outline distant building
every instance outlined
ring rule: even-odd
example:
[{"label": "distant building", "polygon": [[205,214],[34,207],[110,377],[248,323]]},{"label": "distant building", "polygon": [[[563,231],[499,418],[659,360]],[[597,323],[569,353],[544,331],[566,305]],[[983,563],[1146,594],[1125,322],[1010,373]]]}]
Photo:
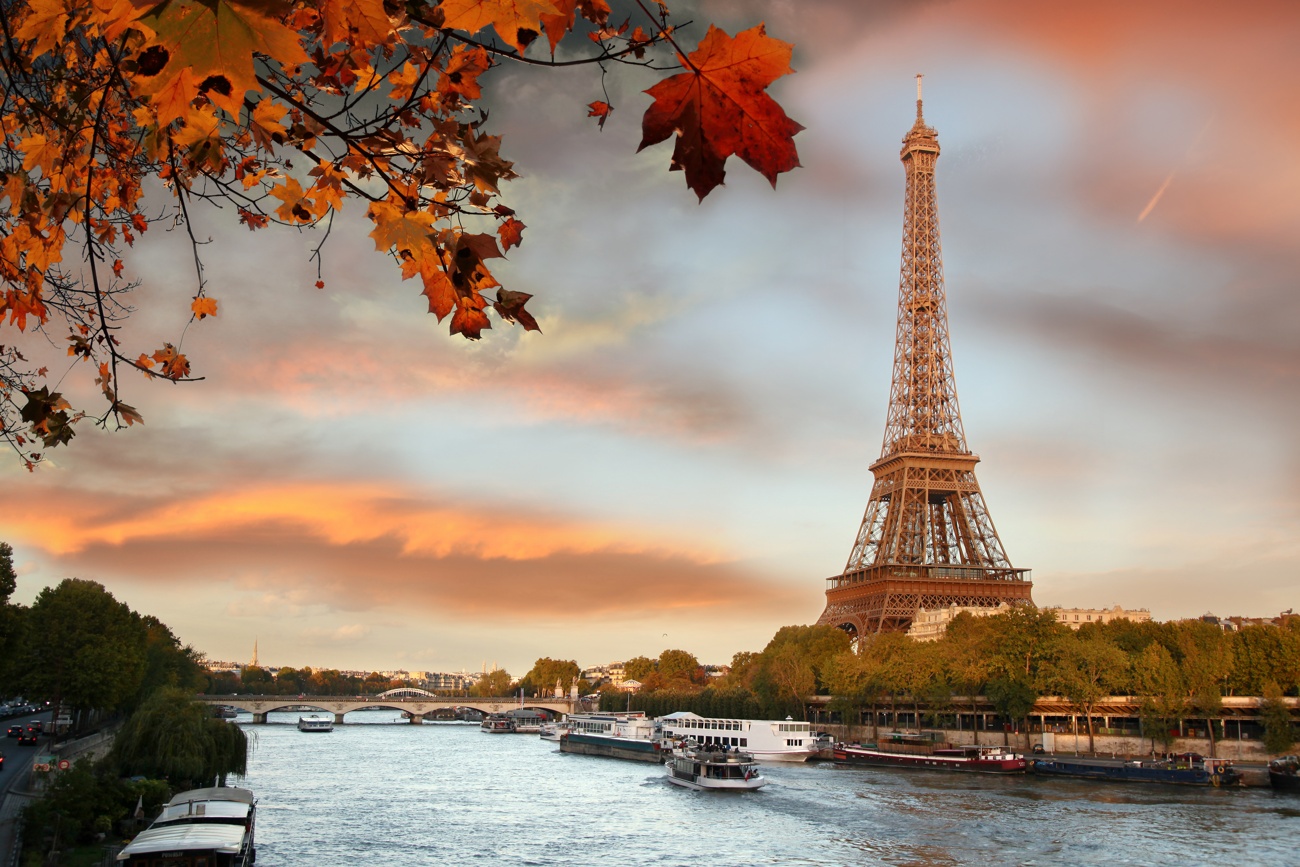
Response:
[{"label": "distant building", "polygon": [[204,660],[203,665],[207,670],[215,672],[227,672],[238,673],[245,666],[241,663],[229,661],[209,660]]},{"label": "distant building", "polygon": [[433,691],[454,691],[467,690],[480,680],[481,674],[461,671],[453,673],[433,672],[425,672],[426,676],[423,681],[423,688]]},{"label": "distant building", "polygon": [[1152,620],[1148,609],[1125,609],[1117,605],[1110,609],[1084,609],[1074,608],[1068,609],[1057,607],[1047,609],[1055,612],[1058,621],[1076,630],[1085,623],[1094,622],[1107,622],[1124,619],[1137,623],[1148,622]]},{"label": "distant building", "polygon": [[951,621],[960,613],[965,612],[977,617],[983,617],[999,614],[1007,609],[1007,603],[1003,602],[997,606],[987,607],[966,607],[955,605],[933,609],[919,609],[907,631],[908,635],[917,641],[934,641],[942,637]]}]

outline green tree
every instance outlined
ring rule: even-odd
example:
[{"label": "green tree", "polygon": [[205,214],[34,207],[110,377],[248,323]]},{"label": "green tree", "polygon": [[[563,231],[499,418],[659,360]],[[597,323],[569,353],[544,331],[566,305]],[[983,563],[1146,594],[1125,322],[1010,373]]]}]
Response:
[{"label": "green tree", "polygon": [[265,669],[258,666],[248,665],[240,672],[241,687],[240,691],[246,694],[273,694],[274,688],[274,680],[271,674]]},{"label": "green tree", "polygon": [[470,695],[478,697],[500,697],[510,695],[514,690],[514,681],[505,669],[496,669],[482,676],[470,689]]},{"label": "green tree", "polygon": [[1275,682],[1268,682],[1263,689],[1263,696],[1260,702],[1260,715],[1264,730],[1263,742],[1267,752],[1272,755],[1287,753],[1295,742],[1295,731],[1292,723],[1291,712],[1283,696],[1281,688]]},{"label": "green tree", "polygon": [[[987,696],[999,714],[1012,721],[1024,721],[1036,703],[1039,697],[1038,689],[1029,681],[1022,676],[1011,676],[1001,675],[990,680],[987,687]],[[1004,734],[1004,742],[1009,742],[1009,736]],[[1026,726],[1026,742],[1029,740]]]},{"label": "green tree", "polygon": [[1157,741],[1167,749],[1174,740],[1173,729],[1184,716],[1186,709],[1186,691],[1181,671],[1167,647],[1157,641],[1146,646],[1133,663],[1133,684],[1141,695],[1140,720],[1143,730],[1152,740],[1153,752]]},{"label": "green tree", "polygon": [[1205,718],[1212,756],[1216,756],[1217,744],[1215,727],[1216,717],[1221,713],[1223,690],[1233,668],[1232,642],[1229,636],[1216,624],[1199,621],[1186,621],[1177,624],[1176,638],[1181,655],[1181,668],[1191,707],[1197,714]]},{"label": "green tree", "polygon": [[10,604],[9,600],[16,587],[16,573],[12,561],[13,551],[7,543],[0,542],[0,695],[9,695],[18,691],[14,682],[15,675],[19,670],[14,663],[20,649],[24,643],[26,610]]},{"label": "green tree", "polygon": [[545,657],[537,660],[532,668],[521,678],[519,683],[526,695],[549,695],[554,691],[557,681],[566,693],[570,686],[581,678],[581,670],[575,660],[557,660]]},{"label": "green tree", "polygon": [[0,542],[0,607],[8,605],[10,597],[16,588],[16,573],[13,566],[13,549],[8,543]]},{"label": "green tree", "polygon": [[939,644],[954,689],[966,699],[972,717],[975,745],[979,745],[980,729],[977,721],[979,702],[984,693],[992,671],[989,648],[990,630],[987,618],[975,617],[968,612],[961,612],[952,620]]},{"label": "green tree", "polygon": [[806,717],[805,698],[816,692],[817,682],[813,666],[795,644],[787,643],[777,647],[769,654],[765,651],[763,668],[755,679],[755,691],[764,707],[773,717],[790,716],[801,720]]},{"label": "green tree", "polygon": [[1032,684],[1038,676],[1039,668],[1055,651],[1056,643],[1069,633],[1069,629],[1058,622],[1056,615],[1051,609],[1039,609],[1031,605],[1013,605],[1009,610],[988,618],[990,661],[993,671],[1005,681],[1017,681],[1023,684]]},{"label": "green tree", "polygon": [[1246,626],[1230,637],[1233,659],[1232,672],[1228,681],[1228,688],[1232,694],[1251,696],[1262,695],[1265,684],[1272,682],[1285,693],[1300,687],[1300,632],[1270,624]]},{"label": "green tree", "polygon": [[1045,681],[1050,688],[1069,699],[1085,717],[1089,741],[1089,753],[1095,753],[1095,735],[1093,721],[1093,711],[1097,703],[1126,683],[1129,671],[1129,658],[1122,650],[1101,634],[1091,637],[1084,635],[1063,639],[1058,646],[1058,652],[1046,666]]},{"label": "green tree", "polygon": [[247,772],[248,740],[242,728],[213,717],[208,707],[180,689],[164,688],[157,691],[130,716],[117,735],[110,755],[123,776],[140,775],[166,778],[179,787],[186,788],[216,783],[224,786],[228,775],[242,775]]},{"label": "green tree", "polygon": [[20,656],[22,690],[31,697],[67,704],[77,711],[97,710],[112,711],[126,706],[139,693],[145,670],[145,627],[127,605],[119,602],[100,584],[82,579],[66,579],[55,587],[42,590],[29,611],[29,643]]}]

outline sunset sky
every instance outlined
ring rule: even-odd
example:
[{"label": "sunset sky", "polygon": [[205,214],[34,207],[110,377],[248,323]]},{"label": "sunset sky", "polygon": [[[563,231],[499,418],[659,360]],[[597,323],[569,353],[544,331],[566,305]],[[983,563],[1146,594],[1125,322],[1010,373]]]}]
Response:
[{"label": "sunset sky", "polygon": [[[314,290],[313,234],[283,229],[250,235],[221,212],[199,216],[211,289],[221,315],[191,327],[184,346],[205,382],[179,386],[128,380],[125,396],[147,423],[113,435],[83,427],[75,443],[33,474],[0,461],[0,539],[14,546],[21,602],[69,575],[96,580],[215,659],[248,660],[256,638],[264,664],[472,671],[495,663],[521,676],[540,655],[592,665],[676,646],[715,663],[763,646],[780,625],[813,622],[824,608],[824,579],[843,570],[871,488],[870,464],[880,455],[895,328],[904,177],[897,151],[914,117],[914,73],[925,73],[925,120],[939,131],[938,189],[955,371],[965,428],[990,513],[1013,563],[1032,569],[1038,605],[1147,607],[1158,620],[1206,613],[1270,616],[1300,600],[1300,3],[1284,2],[957,0],[948,2],[708,2],[681,17],[735,31],[766,20],[768,34],[795,43],[794,74],[772,87],[788,114],[807,128],[796,139],[802,164],[776,187],[733,159],[724,186],[698,205],[662,145],[635,153],[652,76],[620,71],[609,82],[615,112],[599,133],[584,106],[602,97],[598,74],[501,69],[490,75],[492,126],[522,176],[503,191],[526,225],[523,245],[493,272],[510,288],[530,292],[543,335],[498,325],[477,344],[447,337],[412,284],[373,248],[360,206],[344,212],[326,247],[326,289]],[[126,263],[145,282],[127,339],[155,347],[183,327],[194,285],[184,239],[157,230]]]}]

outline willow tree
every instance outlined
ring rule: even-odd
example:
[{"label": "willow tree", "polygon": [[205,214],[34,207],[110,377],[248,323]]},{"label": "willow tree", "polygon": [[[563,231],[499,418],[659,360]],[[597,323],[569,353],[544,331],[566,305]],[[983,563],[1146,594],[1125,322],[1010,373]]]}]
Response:
[{"label": "willow tree", "polygon": [[229,775],[242,775],[246,773],[249,748],[248,738],[241,727],[214,717],[207,706],[195,700],[186,691],[169,688],[158,690],[131,715],[116,736],[111,756],[124,776],[137,775],[166,779],[181,788],[212,784],[224,785]]}]

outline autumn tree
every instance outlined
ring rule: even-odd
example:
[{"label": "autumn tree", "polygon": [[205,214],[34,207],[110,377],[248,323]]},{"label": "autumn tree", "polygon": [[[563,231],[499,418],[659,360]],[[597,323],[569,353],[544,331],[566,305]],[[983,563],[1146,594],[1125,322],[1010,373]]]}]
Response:
[{"label": "autumn tree", "polygon": [[1211,756],[1216,755],[1216,743],[1215,718],[1221,713],[1223,690],[1233,670],[1233,656],[1231,640],[1218,625],[1199,621],[1186,621],[1178,624],[1177,640],[1181,658],[1181,669],[1191,708],[1205,718]]},{"label": "autumn tree", "polygon": [[[553,67],[587,65],[601,75],[619,64],[666,76],[648,88],[640,148],[675,140],[670,164],[701,199],[723,181],[725,160],[736,155],[771,181],[799,164],[792,137],[801,129],[766,92],[771,82],[790,72],[791,45],[768,36],[761,24],[732,36],[710,25],[698,42],[674,20],[663,0],[600,0],[163,0],[5,0],[0,5],[0,131],[0,435],[30,467],[49,449],[70,442],[80,420],[117,428],[142,421],[123,396],[122,377],[127,371],[174,382],[201,378],[183,344],[186,328],[221,313],[220,292],[210,291],[200,254],[209,213],[256,231],[269,228],[320,229],[321,244],[347,201],[364,210],[376,248],[408,279],[419,281],[429,312],[449,322],[450,333],[474,340],[490,327],[489,308],[502,320],[538,330],[525,293],[504,288],[494,273],[497,260],[523,240],[524,220],[503,200],[501,185],[518,175],[500,137],[489,132],[486,84],[497,66]],[[135,286],[127,252],[167,227],[183,230],[193,246],[195,270],[183,299],[168,299],[190,322],[177,335],[144,342],[123,330]],[[48,340],[62,346],[102,397],[102,404],[77,408],[58,388],[67,371],[39,349]],[[593,124],[603,127],[617,108],[604,97],[585,106]],[[318,245],[313,257],[323,287],[326,251]],[[600,76],[593,75],[591,93],[603,92]]]},{"label": "autumn tree", "polygon": [[208,706],[194,700],[188,691],[165,687],[157,691],[130,717],[115,737],[111,757],[117,764],[123,776],[142,775],[165,778],[184,788],[211,783],[214,779],[223,786],[228,775],[243,775],[247,769],[248,741],[242,728],[213,717]]},{"label": "autumn tree", "polygon": [[644,681],[647,677],[657,669],[657,661],[644,656],[637,656],[626,661],[623,666],[625,679],[630,680]]}]

